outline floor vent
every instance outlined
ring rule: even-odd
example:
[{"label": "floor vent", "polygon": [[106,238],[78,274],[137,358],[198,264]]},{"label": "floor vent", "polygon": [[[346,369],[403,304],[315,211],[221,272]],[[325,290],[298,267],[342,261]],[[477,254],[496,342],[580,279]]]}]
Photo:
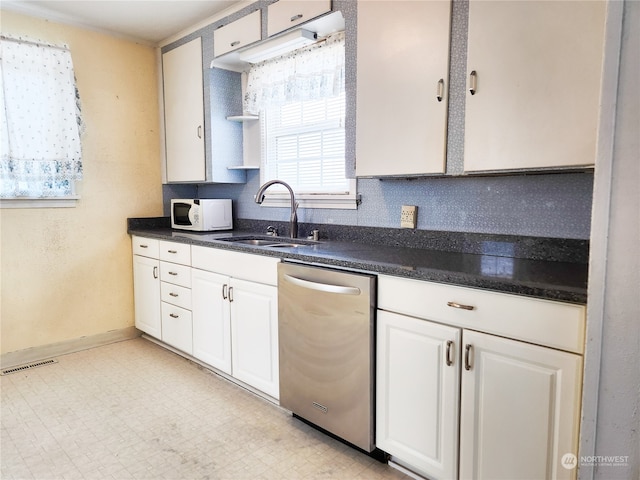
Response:
[{"label": "floor vent", "polygon": [[2,370],[1,375],[3,376],[22,371],[35,368],[52,364],[58,363],[58,361],[53,359],[42,361],[23,365],[4,370]]}]

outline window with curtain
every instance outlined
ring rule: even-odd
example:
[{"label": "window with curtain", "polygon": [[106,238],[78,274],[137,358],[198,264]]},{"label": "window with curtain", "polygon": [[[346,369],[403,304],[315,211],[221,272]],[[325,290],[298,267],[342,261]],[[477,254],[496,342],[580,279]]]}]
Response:
[{"label": "window with curtain", "polygon": [[75,197],[75,181],[82,179],[82,165],[80,136],[82,123],[71,55],[68,49],[15,39],[1,38],[0,43],[0,142],[1,148],[0,171],[0,199],[61,199]]},{"label": "window with curtain", "polygon": [[[291,185],[302,207],[331,208],[355,208],[355,180],[348,180],[345,175],[345,73],[344,32],[329,36],[325,41],[252,66],[247,76],[247,87],[245,97],[245,113],[259,114],[261,123],[262,150],[261,183],[277,178]],[[268,195],[265,204],[279,205],[277,185],[270,191],[272,203]],[[287,199],[286,190],[282,189],[282,194]]]}]

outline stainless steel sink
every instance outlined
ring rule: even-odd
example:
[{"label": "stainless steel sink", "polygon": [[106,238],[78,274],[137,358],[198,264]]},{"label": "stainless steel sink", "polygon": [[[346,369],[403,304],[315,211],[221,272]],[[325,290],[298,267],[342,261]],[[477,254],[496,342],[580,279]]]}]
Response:
[{"label": "stainless steel sink", "polygon": [[247,245],[259,246],[273,248],[293,248],[317,244],[318,242],[300,239],[294,239],[283,237],[249,236],[240,236],[236,237],[221,238],[218,240]]},{"label": "stainless steel sink", "polygon": [[260,246],[270,246],[275,244],[272,240],[256,239],[222,239],[225,241],[229,241],[237,243]]}]

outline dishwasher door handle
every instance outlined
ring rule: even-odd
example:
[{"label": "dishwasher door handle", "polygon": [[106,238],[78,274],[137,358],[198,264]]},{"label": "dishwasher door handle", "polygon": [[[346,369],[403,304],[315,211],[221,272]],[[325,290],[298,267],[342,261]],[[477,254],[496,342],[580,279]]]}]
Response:
[{"label": "dishwasher door handle", "polygon": [[324,292],[348,295],[360,295],[361,291],[359,288],[355,287],[320,283],[301,279],[284,273],[284,278],[291,283],[300,287]]}]

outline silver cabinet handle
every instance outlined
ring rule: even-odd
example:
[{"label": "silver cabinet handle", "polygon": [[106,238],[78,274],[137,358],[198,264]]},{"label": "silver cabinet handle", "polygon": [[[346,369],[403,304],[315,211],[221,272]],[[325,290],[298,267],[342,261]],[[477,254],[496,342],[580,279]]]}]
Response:
[{"label": "silver cabinet handle", "polygon": [[471,311],[475,309],[475,307],[474,306],[461,304],[455,302],[449,301],[451,302],[447,302],[447,306],[454,308],[466,310]]},{"label": "silver cabinet handle", "polygon": [[179,315],[172,313],[168,315],[171,317],[174,318],[179,318]]},{"label": "silver cabinet handle", "polygon": [[445,359],[447,367],[448,366],[452,366],[453,364],[452,352],[453,348],[453,341],[449,340],[447,342]]},{"label": "silver cabinet handle", "polygon": [[148,248],[148,245],[144,244],[140,244],[139,247],[142,248]]},{"label": "silver cabinet handle", "polygon": [[228,294],[229,302],[233,302],[233,287],[229,287],[228,290]]},{"label": "silver cabinet handle", "polygon": [[470,84],[469,91],[471,95],[475,95],[477,91],[477,73],[474,69],[470,74]]},{"label": "silver cabinet handle", "polygon": [[328,293],[332,293],[350,295],[358,295],[362,292],[359,288],[355,287],[336,285],[313,282],[305,280],[286,274],[285,273],[284,278],[293,284],[301,287],[319,291]]},{"label": "silver cabinet handle", "polygon": [[296,14],[290,18],[290,21],[293,22],[302,18],[303,16],[303,14]]},{"label": "silver cabinet handle", "polygon": [[153,278],[156,279],[158,278],[158,268],[159,267],[155,266],[153,268]]},{"label": "silver cabinet handle", "polygon": [[441,79],[438,81],[437,88],[437,101],[440,102],[443,100],[444,90],[444,81],[445,80]]},{"label": "silver cabinet handle", "polygon": [[171,292],[168,294],[173,297],[178,297],[179,295],[175,293]]},{"label": "silver cabinet handle", "polygon": [[202,127],[200,124],[197,128],[197,136],[200,140],[202,137]]},{"label": "silver cabinet handle", "polygon": [[177,272],[173,272],[171,271],[167,273],[169,273],[169,275],[176,276],[179,274]]},{"label": "silver cabinet handle", "polygon": [[226,284],[224,284],[222,288],[222,296],[223,300],[226,300],[228,298],[227,291],[228,285]]},{"label": "silver cabinet handle", "polygon": [[178,252],[175,250],[168,250],[168,253],[175,254]]},{"label": "silver cabinet handle", "polygon": [[467,371],[471,370],[472,367],[471,362],[471,357],[472,345],[468,343],[465,347],[465,358],[464,362],[465,364],[464,366]]},{"label": "silver cabinet handle", "polygon": [[230,43],[231,48],[232,47],[234,47],[240,44],[240,41],[237,40]]}]

